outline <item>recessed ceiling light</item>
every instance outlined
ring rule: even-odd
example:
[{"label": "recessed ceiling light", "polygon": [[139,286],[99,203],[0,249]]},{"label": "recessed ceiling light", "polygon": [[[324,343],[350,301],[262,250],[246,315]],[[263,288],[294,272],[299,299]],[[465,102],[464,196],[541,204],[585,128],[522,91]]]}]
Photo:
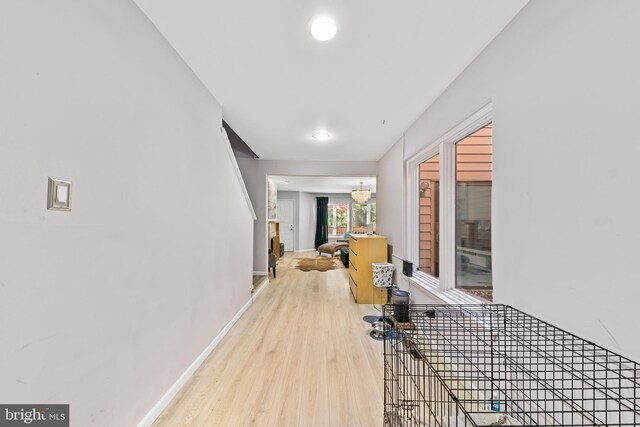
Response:
[{"label": "recessed ceiling light", "polygon": [[315,139],[319,141],[325,141],[329,139],[330,137],[329,133],[325,132],[317,132],[312,135],[312,137]]},{"label": "recessed ceiling light", "polygon": [[311,28],[311,32],[314,38],[320,41],[327,41],[331,39],[335,36],[337,30],[335,21],[331,18],[326,16],[321,16],[316,18],[312,21]]},{"label": "recessed ceiling light", "polygon": [[284,180],[280,180],[277,182],[284,184],[288,184],[288,182]]}]

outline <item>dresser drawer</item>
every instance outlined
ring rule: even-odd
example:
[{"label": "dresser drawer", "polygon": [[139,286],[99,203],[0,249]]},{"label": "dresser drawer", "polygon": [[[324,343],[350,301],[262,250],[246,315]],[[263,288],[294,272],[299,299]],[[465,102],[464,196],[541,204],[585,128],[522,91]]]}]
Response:
[{"label": "dresser drawer", "polygon": [[349,250],[349,261],[354,263],[354,265],[358,266],[358,253],[355,251],[350,247]]},{"label": "dresser drawer", "polygon": [[356,284],[351,276],[349,276],[349,283],[350,289],[354,299],[355,300],[357,301],[357,284]]},{"label": "dresser drawer", "polygon": [[372,274],[370,270],[365,269],[364,271],[362,270],[358,270],[351,276],[355,283],[362,289],[363,286],[368,288],[370,286],[372,279]]},{"label": "dresser drawer", "polygon": [[355,237],[351,236],[350,235],[349,242],[349,246],[350,254],[352,250],[353,251],[357,252],[358,250],[358,241]]},{"label": "dresser drawer", "polygon": [[358,272],[358,271],[350,259],[349,261],[349,276],[356,280]]}]

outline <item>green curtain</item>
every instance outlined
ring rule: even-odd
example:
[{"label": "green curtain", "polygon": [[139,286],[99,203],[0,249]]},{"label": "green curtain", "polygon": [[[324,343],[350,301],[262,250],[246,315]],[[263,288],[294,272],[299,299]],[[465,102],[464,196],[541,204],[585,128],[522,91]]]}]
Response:
[{"label": "green curtain", "polygon": [[328,242],[328,197],[317,197],[317,219],[316,223],[315,244],[316,249],[321,245]]}]

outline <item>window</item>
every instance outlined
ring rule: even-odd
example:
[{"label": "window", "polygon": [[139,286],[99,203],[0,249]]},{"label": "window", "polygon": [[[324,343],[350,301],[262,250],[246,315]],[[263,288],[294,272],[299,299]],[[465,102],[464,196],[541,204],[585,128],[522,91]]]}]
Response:
[{"label": "window", "polygon": [[455,243],[456,247],[455,286],[475,296],[488,301],[492,301],[491,212],[492,174],[492,125],[489,124],[455,144],[456,157],[455,216]]},{"label": "window", "polygon": [[333,204],[329,203],[327,208],[328,210],[328,214],[329,234],[333,236],[340,236],[344,235],[349,228],[349,204],[345,203],[341,204]]},{"label": "window", "polygon": [[437,278],[439,274],[439,214],[440,155],[436,154],[419,165],[419,183],[418,187],[419,199],[419,269],[423,272]]},{"label": "window", "polygon": [[367,224],[371,223],[373,226],[373,231],[376,231],[376,205],[375,201],[363,204],[359,204],[354,202],[346,202],[346,198],[343,203],[329,203],[327,208],[328,212],[329,236],[342,236],[348,231],[355,233],[367,233]]},{"label": "window", "polygon": [[407,259],[414,263],[414,280],[435,292],[446,292],[440,296],[452,302],[465,303],[470,299],[461,292],[483,301],[493,301],[492,216],[491,212],[493,169],[492,150],[492,105],[488,104],[471,117],[406,161],[406,222],[404,248]]},{"label": "window", "polygon": [[373,231],[376,231],[375,225],[376,223],[376,207],[375,203],[361,204],[355,203],[351,203],[351,231],[354,233],[358,233],[367,234],[367,225],[372,223]]},{"label": "window", "polygon": [[370,203],[369,206],[370,211],[369,222],[373,224],[374,230],[375,232],[376,230],[376,204],[374,203]]}]

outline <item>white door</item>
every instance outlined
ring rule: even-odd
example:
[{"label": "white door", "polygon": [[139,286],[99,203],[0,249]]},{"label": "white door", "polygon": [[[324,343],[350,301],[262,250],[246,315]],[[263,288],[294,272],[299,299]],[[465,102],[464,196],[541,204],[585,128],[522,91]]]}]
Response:
[{"label": "white door", "polygon": [[280,241],[284,243],[285,251],[294,251],[294,218],[295,200],[278,200],[277,211],[278,222],[280,223]]}]

